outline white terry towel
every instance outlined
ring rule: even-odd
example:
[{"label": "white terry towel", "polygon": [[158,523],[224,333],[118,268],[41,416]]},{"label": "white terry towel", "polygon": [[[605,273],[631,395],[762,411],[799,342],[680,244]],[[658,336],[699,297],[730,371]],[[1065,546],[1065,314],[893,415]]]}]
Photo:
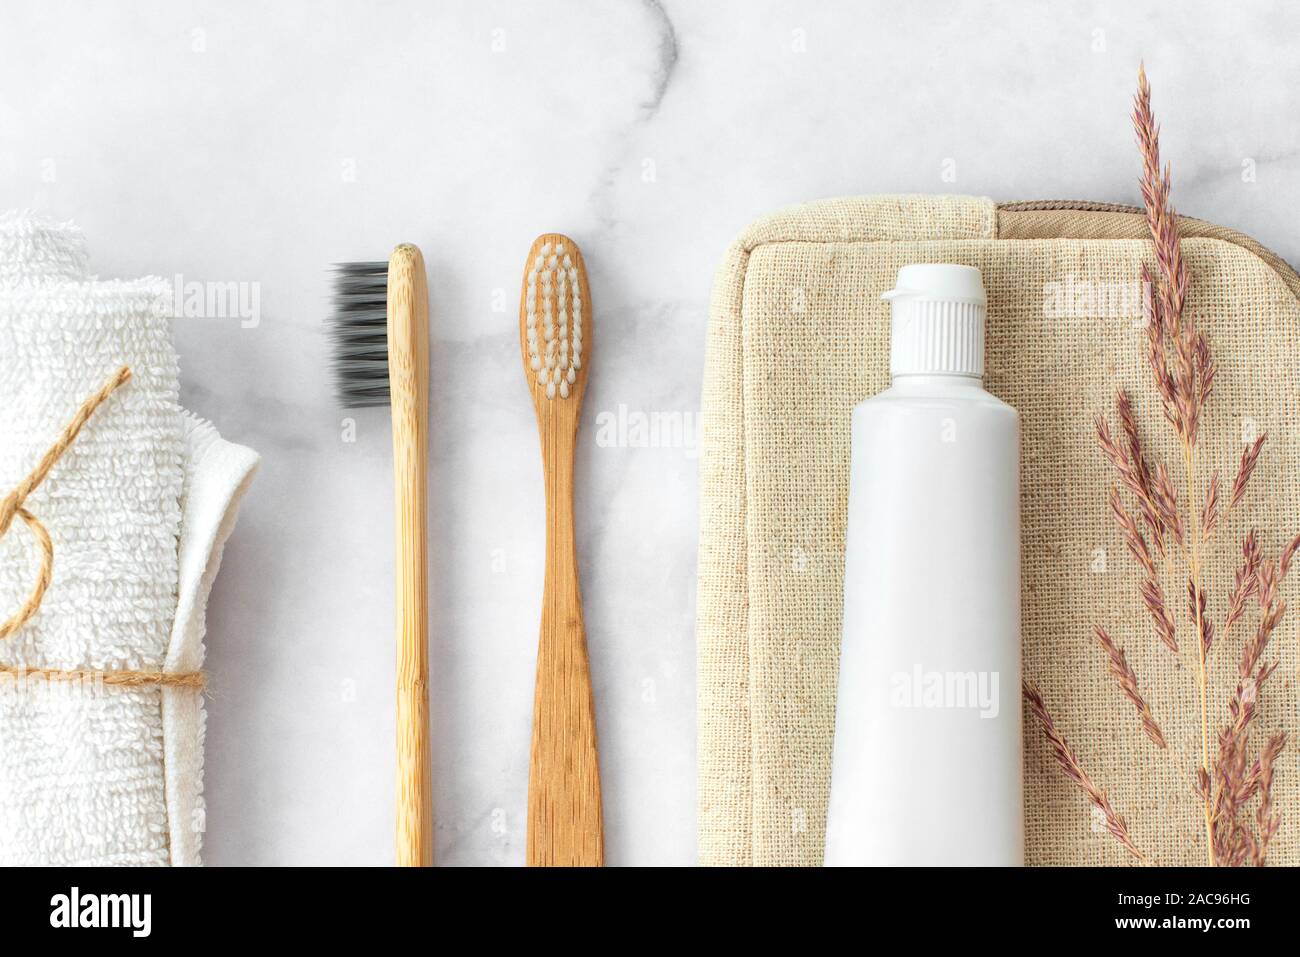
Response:
[{"label": "white terry towel", "polygon": [[[212,426],[186,413],[178,404],[178,361],[172,344],[166,286],[161,280],[97,281],[88,275],[85,239],[76,228],[11,214],[0,216],[0,495],[6,494],[30,471],[80,405],[124,364],[134,376],[99,408],[41,486],[27,499],[27,507],[46,525],[54,544],[53,578],[39,611],[19,632],[0,642],[0,665],[15,668],[191,672],[202,666],[205,605],[223,548],[258,460],[252,451],[223,441]],[[128,687],[13,679],[0,681],[0,864],[198,864],[203,826],[202,787],[203,710],[201,693],[186,688]],[[0,543],[0,620],[9,616],[30,592],[40,555],[27,528],[17,521]]]}]

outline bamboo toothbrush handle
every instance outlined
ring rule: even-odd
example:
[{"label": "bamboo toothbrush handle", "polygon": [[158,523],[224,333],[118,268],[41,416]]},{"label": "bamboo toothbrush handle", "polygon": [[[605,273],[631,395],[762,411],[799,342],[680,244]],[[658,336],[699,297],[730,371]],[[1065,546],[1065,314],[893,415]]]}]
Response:
[{"label": "bamboo toothbrush handle", "polygon": [[598,766],[593,697],[576,559],[573,496],[578,403],[571,401],[541,420],[547,507],[547,552],[537,669],[528,806],[527,857],[528,866],[603,866],[604,860],[601,795]]},{"label": "bamboo toothbrush handle", "polygon": [[387,297],[387,335],[394,457],[397,668],[396,697],[396,861],[399,866],[432,866],[433,836],[429,739],[427,616],[427,540],[428,326],[428,297],[423,257],[417,247],[405,243],[394,250],[389,263]]}]

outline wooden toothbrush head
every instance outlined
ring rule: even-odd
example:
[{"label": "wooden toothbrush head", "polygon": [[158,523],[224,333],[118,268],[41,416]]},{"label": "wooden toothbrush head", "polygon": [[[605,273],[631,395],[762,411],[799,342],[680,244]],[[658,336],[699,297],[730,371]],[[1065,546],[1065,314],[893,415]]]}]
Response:
[{"label": "wooden toothbrush head", "polygon": [[539,419],[551,416],[572,417],[576,424],[586,387],[591,347],[592,318],[591,297],[584,261],[576,243],[563,234],[548,233],[537,237],[530,250],[521,291],[520,316],[520,341],[525,374]]}]

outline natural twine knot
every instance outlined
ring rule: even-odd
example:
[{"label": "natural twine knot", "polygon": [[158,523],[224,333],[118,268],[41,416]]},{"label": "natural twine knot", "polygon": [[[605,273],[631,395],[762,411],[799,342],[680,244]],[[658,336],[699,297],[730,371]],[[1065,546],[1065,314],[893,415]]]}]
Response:
[{"label": "natural twine knot", "polygon": [[23,626],[37,613],[51,580],[53,559],[53,545],[47,530],[40,520],[25,507],[26,500],[44,481],[53,467],[76,439],[81,429],[99,407],[110,395],[131,378],[131,371],[124,365],[100,390],[86,400],[33,470],[18,486],[0,501],[0,538],[9,532],[15,518],[21,518],[34,535],[41,552],[41,562],[36,581],[29,596],[19,610],[0,626],[0,640],[6,639]]},{"label": "natural twine knot", "polygon": [[[41,564],[33,589],[21,608],[0,626],[0,642],[12,635],[36,614],[51,580],[53,559],[53,546],[46,528],[25,506],[26,499],[40,486],[59,459],[75,440],[83,426],[110,395],[129,380],[133,373],[124,365],[100,390],[86,400],[32,472],[11,492],[0,500],[0,538],[7,534],[15,518],[21,518],[33,533],[41,550]],[[49,681],[86,681],[120,687],[171,687],[202,691],[206,680],[203,672],[121,671],[102,671],[83,669],[18,668],[0,664],[0,685],[12,677],[42,679]]]}]

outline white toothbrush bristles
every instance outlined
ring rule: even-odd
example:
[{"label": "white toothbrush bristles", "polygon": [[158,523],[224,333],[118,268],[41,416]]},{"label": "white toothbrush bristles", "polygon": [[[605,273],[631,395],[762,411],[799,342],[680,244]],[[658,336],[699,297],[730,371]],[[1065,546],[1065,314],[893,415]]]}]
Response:
[{"label": "white toothbrush bristles", "polygon": [[578,270],[564,243],[544,243],[533,259],[526,277],[525,304],[528,364],[535,374],[537,384],[549,399],[569,397],[581,365],[582,339],[582,301]]}]

